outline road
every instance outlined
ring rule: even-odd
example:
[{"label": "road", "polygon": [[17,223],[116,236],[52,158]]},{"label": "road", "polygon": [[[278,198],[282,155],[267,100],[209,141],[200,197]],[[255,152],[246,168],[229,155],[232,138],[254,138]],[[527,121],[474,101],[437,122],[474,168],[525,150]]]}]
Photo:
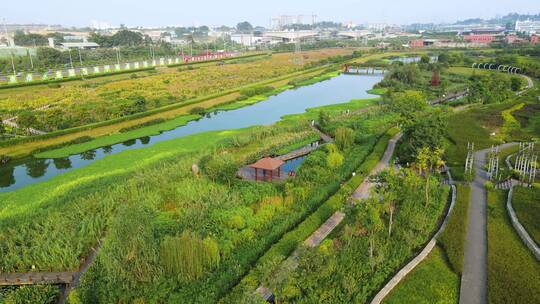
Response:
[{"label": "road", "polygon": [[[470,207],[468,212],[468,226],[465,244],[465,250],[463,270],[460,291],[460,304],[482,304],[487,303],[487,194],[484,185],[487,180],[487,173],[484,169],[486,156],[490,149],[486,149],[475,152],[475,167],[476,173],[475,178],[471,185]],[[515,144],[510,143],[499,146],[501,150]]]}]

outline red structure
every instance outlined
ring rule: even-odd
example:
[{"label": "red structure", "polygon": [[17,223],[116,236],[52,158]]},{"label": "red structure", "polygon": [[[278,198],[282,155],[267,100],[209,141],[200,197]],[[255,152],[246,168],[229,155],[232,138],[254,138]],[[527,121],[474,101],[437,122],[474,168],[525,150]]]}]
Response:
[{"label": "red structure", "polygon": [[440,76],[438,71],[433,71],[431,82],[431,85],[434,87],[439,86],[440,82]]},{"label": "red structure", "polygon": [[495,40],[495,36],[490,34],[471,34],[464,36],[464,40],[471,43],[485,44],[489,44],[493,42]]},{"label": "red structure", "polygon": [[[277,177],[279,178],[281,175],[281,166],[285,163],[281,160],[269,157],[264,157],[255,163],[248,166],[255,169],[255,180],[257,181],[259,180],[258,171],[262,169],[262,180],[268,180],[272,181],[275,172],[277,169]],[[269,176],[266,175],[269,171]]]},{"label": "red structure", "polygon": [[409,42],[409,46],[412,48],[423,48],[424,46],[424,40],[420,39],[416,39],[418,40],[412,40]]},{"label": "red structure", "polygon": [[535,35],[532,35],[530,38],[530,42],[531,44],[535,44],[539,43],[539,37]]}]

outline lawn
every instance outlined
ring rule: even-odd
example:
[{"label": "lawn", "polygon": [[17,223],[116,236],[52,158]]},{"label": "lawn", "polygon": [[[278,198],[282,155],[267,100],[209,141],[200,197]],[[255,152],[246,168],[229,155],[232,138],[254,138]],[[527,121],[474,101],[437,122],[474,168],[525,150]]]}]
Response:
[{"label": "lawn", "polygon": [[465,184],[457,184],[457,196],[454,208],[444,231],[440,236],[438,240],[441,247],[445,252],[452,270],[459,275],[461,275],[463,268],[464,250],[468,221],[468,211],[470,202],[470,187]]},{"label": "lawn", "polygon": [[427,258],[403,279],[398,286],[396,286],[384,300],[383,304],[411,304],[422,303],[429,304],[433,303],[444,304],[454,304],[459,302],[459,298],[460,278],[450,267],[443,249],[436,245]]},{"label": "lawn", "polygon": [[487,228],[488,242],[488,302],[492,304],[531,303],[537,302],[540,297],[540,264],[535,258],[519,237],[511,224],[506,208],[506,191],[488,191],[488,224]]}]

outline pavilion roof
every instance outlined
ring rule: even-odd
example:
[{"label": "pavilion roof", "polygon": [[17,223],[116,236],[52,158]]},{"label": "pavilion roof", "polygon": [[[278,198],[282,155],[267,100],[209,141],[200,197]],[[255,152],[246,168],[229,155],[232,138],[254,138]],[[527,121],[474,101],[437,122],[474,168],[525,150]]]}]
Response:
[{"label": "pavilion roof", "polygon": [[248,166],[250,167],[260,169],[271,170],[275,170],[282,166],[284,163],[282,160],[269,157],[265,157],[252,164]]}]

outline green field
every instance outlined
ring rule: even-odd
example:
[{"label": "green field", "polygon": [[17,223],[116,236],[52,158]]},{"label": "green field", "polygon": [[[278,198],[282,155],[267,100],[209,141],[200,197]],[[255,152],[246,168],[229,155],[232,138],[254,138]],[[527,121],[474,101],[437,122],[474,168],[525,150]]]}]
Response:
[{"label": "green field", "polygon": [[511,223],[505,206],[506,202],[506,191],[490,191],[488,194],[488,225],[487,229],[488,241],[488,302],[493,304],[532,303],[540,298],[540,264],[524,244],[515,231]]},{"label": "green field", "polygon": [[512,205],[520,222],[537,244],[540,244],[540,221],[538,220],[540,217],[540,188],[530,188],[516,187],[514,190],[512,200]]},{"label": "green field", "polygon": [[411,272],[407,276],[404,280],[399,283],[384,300],[383,303],[388,304],[413,304],[417,303],[428,304],[434,303],[445,304],[454,304],[459,302],[460,277],[450,268],[444,250],[436,246],[426,259]]}]

